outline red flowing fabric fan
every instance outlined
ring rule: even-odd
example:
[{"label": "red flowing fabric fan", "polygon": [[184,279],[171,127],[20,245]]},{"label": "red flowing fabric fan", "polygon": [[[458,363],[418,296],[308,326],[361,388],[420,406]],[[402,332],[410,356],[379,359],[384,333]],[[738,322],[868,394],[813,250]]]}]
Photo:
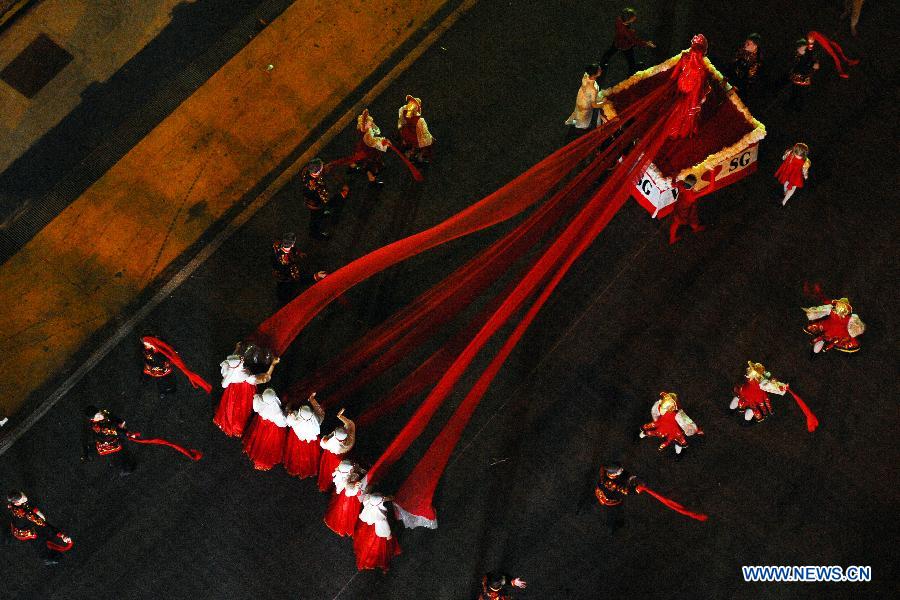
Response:
[{"label": "red flowing fabric fan", "polygon": [[457,318],[503,275],[512,273],[512,281],[383,399],[368,408],[358,420],[363,427],[430,389],[420,406],[368,472],[367,484],[375,484],[418,438],[486,344],[507,324],[516,324],[395,496],[395,512],[405,525],[435,527],[437,521],[432,499],[441,475],[468,422],[497,373],[573,263],[588,248],[628,198],[633,185],[667,139],[677,81],[673,80],[622,111],[616,118],[557,151],[497,191],[436,226],[376,250],[348,264],[310,288],[262,324],[252,338],[281,355],[306,325],[333,300],[360,282],[405,259],[442,244],[518,216],[550,196],[519,225],[366,335],[321,369],[290,387],[285,395],[289,400],[307,397],[310,392],[327,389],[326,407],[344,400],[432,338],[445,325]]}]

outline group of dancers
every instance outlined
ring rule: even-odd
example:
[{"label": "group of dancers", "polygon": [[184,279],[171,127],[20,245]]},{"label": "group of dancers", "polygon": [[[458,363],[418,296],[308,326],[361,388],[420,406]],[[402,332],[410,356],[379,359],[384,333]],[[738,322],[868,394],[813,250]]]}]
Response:
[{"label": "group of dancers", "polygon": [[[356,424],[341,410],[334,415],[340,424],[323,436],[326,413],[314,393],[298,404],[285,406],[275,389],[267,386],[280,359],[257,345],[242,343],[220,365],[223,391],[212,421],[228,436],[238,438],[254,469],[268,471],[281,464],[289,476],[314,479],[319,490],[331,494],[324,522],[335,534],[352,538],[358,569],[388,569],[392,558],[402,552],[392,529],[387,506],[393,499],[367,486],[366,469],[351,458],[356,439]],[[397,149],[381,133],[367,109],[357,119],[359,141],[352,156],[328,164],[316,159],[303,171],[304,197],[311,212],[311,234],[327,238],[324,224],[329,198],[322,176],[329,165],[343,163],[365,172],[370,183],[378,186],[383,154],[392,147],[409,163],[427,164],[434,140],[421,116],[422,100],[409,95],[397,114],[403,149]],[[170,446],[195,461],[203,454],[159,438],[147,438],[126,428],[125,421],[91,405],[85,409],[84,461],[96,456],[116,458],[123,476],[134,471],[135,463],[128,449],[129,442]],[[835,350],[850,353],[859,350],[858,338],[866,328],[845,297],[805,309],[813,353]],[[808,407],[785,383],[778,380],[760,363],[748,361],[743,382],[736,386],[729,408],[745,423],[760,422],[774,413],[770,394],[791,394],[807,418],[807,428],[813,432],[818,422]],[[686,413],[677,392],[663,391],[651,408],[651,421],[640,427],[639,438],[657,438],[659,451],[671,449],[677,459],[704,431]],[[7,495],[7,509],[13,538],[26,543],[42,538],[51,563],[74,546],[71,537],[49,524],[42,511],[30,504],[26,494],[16,489]],[[655,492],[615,461],[602,466],[594,493],[599,504],[608,510],[610,524],[620,526],[624,498],[631,493],[647,493],[671,508],[704,521],[704,517]],[[174,367],[182,371],[193,385],[210,392],[210,386],[186,367],[176,351],[156,337],[144,336],[144,378],[155,381],[161,397],[175,392]],[[809,175],[808,146],[799,142],[787,151],[776,174],[784,189],[783,205]],[[577,128],[590,127],[592,111],[603,103],[597,82],[604,69],[598,65],[585,72],[575,111],[567,123]],[[621,50],[633,67],[635,45],[653,46],[633,34],[634,11],[629,9],[617,22],[616,40],[604,60]],[[669,136],[687,138],[695,131],[701,93],[682,92],[675,110],[685,109]],[[510,587],[525,587],[524,579],[488,574],[482,582],[482,598],[503,598]],[[285,236],[273,249],[289,258],[276,258],[274,265],[287,273],[285,281],[293,281],[297,272],[289,256],[295,244],[294,236]],[[681,211],[676,205],[675,234],[680,224],[700,227],[689,193],[683,193]],[[706,39],[698,34],[684,55],[683,72],[697,68],[695,57],[706,54]],[[323,271],[303,276],[311,284],[327,276]],[[679,183],[688,192],[697,181],[687,178]],[[759,38],[749,37],[754,46],[742,48],[745,52],[756,51]],[[756,71],[745,69],[745,79],[755,77]],[[810,45],[821,38],[810,34]]]}]

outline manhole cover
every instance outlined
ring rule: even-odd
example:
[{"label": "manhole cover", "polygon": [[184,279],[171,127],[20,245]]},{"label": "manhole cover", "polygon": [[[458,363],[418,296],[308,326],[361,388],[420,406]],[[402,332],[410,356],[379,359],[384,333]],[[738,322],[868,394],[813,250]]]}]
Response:
[{"label": "manhole cover", "polygon": [[0,72],[0,78],[12,87],[28,98],[32,98],[68,64],[74,58],[70,53],[58,45],[45,34],[41,34]]}]

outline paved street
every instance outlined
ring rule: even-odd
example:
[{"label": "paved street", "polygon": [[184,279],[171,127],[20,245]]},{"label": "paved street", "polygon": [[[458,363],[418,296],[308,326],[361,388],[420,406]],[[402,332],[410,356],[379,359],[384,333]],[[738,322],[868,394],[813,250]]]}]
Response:
[{"label": "paved street", "polygon": [[[0,458],[0,478],[8,488],[25,488],[77,544],[61,566],[46,568],[27,547],[6,546],[0,554],[6,597],[28,599],[260,598],[393,600],[474,598],[481,573],[498,569],[526,579],[529,587],[517,597],[543,600],[613,598],[884,598],[896,585],[893,516],[897,510],[896,326],[896,142],[897,54],[884,48],[896,9],[887,2],[868,3],[855,40],[833,11],[763,0],[740,3],[637,2],[639,32],[660,47],[639,55],[649,66],[677,53],[701,30],[710,40],[710,58],[721,68],[750,29],[762,33],[766,87],[747,103],[767,128],[757,174],[702,201],[701,217],[710,229],[669,247],[666,228],[631,200],[566,277],[485,397],[457,448],[435,497],[441,527],[398,531],[403,551],[388,574],[356,571],[351,543],[332,534],[321,521],[327,502],[310,481],[295,481],[281,470],[254,472],[234,441],[212,426],[219,360],[278,307],[268,262],[272,239],[293,230],[315,266],[331,271],[375,248],[433,225],[487,195],[560,146],[583,69],[609,45],[619,2],[481,0],[369,106],[383,132],[393,132],[397,110],[407,93],[419,96],[439,147],[423,183],[417,185],[390,155],[382,191],[370,191],[363,175],[347,174],[352,197],[329,242],[310,241],[297,181],[287,185]],[[505,224],[428,252],[365,282],[336,302],[301,335],[275,371],[274,388],[282,388],[325,361],[511,227]],[[138,471],[124,479],[100,461],[80,464],[80,413],[86,404],[106,405],[138,431],[178,441],[206,453],[198,464],[160,448],[137,447]],[[599,464],[620,446],[628,467],[654,488],[711,517],[705,524],[685,519],[642,496],[627,499],[627,525],[612,536],[591,493]],[[834,297],[847,295],[868,327],[859,353],[810,357],[801,307],[816,303],[803,294],[804,283],[820,283]],[[806,432],[802,415],[791,400],[776,398],[774,418],[743,429],[725,409],[749,359],[762,362],[808,401],[822,423],[815,433]],[[841,81],[826,55],[804,114],[785,108],[792,41],[811,28],[833,36],[863,62]],[[692,418],[706,430],[706,440],[676,464],[634,437],[660,390],[676,389]],[[215,388],[211,399],[179,379],[177,397],[160,401],[153,386],[141,387],[138,336],[148,332],[166,338]],[[867,584],[744,584],[740,566],[765,565],[872,565],[873,581]],[[782,209],[775,172],[785,148],[800,140],[811,145],[810,182]],[[360,433],[355,453],[365,463],[375,459],[412,412],[409,408]],[[432,425],[382,484],[389,493],[407,474],[438,429]],[[348,155],[355,137],[350,126],[321,152],[326,159]],[[346,405],[347,414],[357,414],[393,382],[383,380]],[[604,85],[625,78],[625,60],[616,56]]]}]

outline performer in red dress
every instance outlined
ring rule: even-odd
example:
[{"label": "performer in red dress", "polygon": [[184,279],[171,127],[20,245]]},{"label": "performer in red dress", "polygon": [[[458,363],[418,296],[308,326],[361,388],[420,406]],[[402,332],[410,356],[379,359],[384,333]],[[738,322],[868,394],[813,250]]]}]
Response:
[{"label": "performer in red dress", "polygon": [[703,34],[696,34],[691,41],[691,48],[683,52],[681,58],[672,70],[672,79],[677,79],[677,92],[669,126],[668,137],[674,139],[683,139],[695,135],[698,129],[698,120],[701,108],[711,90],[711,86],[708,81],[709,73],[704,62],[704,58],[707,50],[707,40]]},{"label": "performer in red dress", "polygon": [[762,364],[748,361],[745,376],[746,381],[734,389],[735,395],[730,403],[729,408],[743,413],[745,422],[754,419],[758,422],[773,414],[773,411],[768,393],[772,393],[783,396],[787,391],[788,386],[772,377]]},{"label": "performer in red dress", "polygon": [[512,600],[513,596],[511,594],[513,588],[517,588],[522,589],[526,588],[526,581],[520,578],[513,578],[505,574],[493,573],[488,573],[482,577],[482,591],[477,600]]},{"label": "performer in red dress", "polygon": [[376,493],[363,493],[360,499],[362,507],[354,533],[354,549],[356,556],[357,566],[359,570],[380,568],[384,572],[388,571],[391,559],[401,553],[400,546],[392,534],[385,503],[393,498]]},{"label": "performer in red dress", "polygon": [[319,466],[321,452],[319,443],[320,427],[324,419],[324,411],[315,398],[316,394],[312,393],[305,404],[287,415],[286,421],[290,429],[288,433],[284,459],[284,466],[286,471],[293,476],[304,478],[317,475]]},{"label": "performer in red dress", "polygon": [[810,323],[804,327],[804,331],[812,337],[812,351],[817,354],[833,348],[843,352],[850,353],[858,351],[860,346],[857,339],[865,330],[865,326],[857,314],[852,312],[852,306],[847,298],[843,297],[824,305],[803,309]]},{"label": "performer in red dress", "polygon": [[362,507],[359,494],[363,491],[362,479],[365,471],[350,460],[342,460],[333,473],[333,483],[335,487],[323,521],[329,528],[340,536],[352,536]]},{"label": "performer in red dress", "polygon": [[253,409],[255,414],[248,427],[243,438],[243,449],[252,462],[255,469],[260,470],[269,470],[274,466],[281,463],[283,459],[287,433],[287,424],[280,400],[273,388],[268,388],[255,396],[253,402]]},{"label": "performer in red dress", "polygon": [[784,206],[796,190],[804,186],[804,182],[808,177],[809,169],[811,164],[808,155],[809,149],[807,145],[803,143],[797,143],[791,148],[786,150],[783,156],[783,162],[774,175],[783,186],[784,195],[782,201],[782,205]]},{"label": "performer in red dress", "polygon": [[333,473],[343,458],[353,447],[355,440],[355,423],[342,415],[344,411],[342,408],[336,416],[342,421],[343,425],[321,439],[320,445],[323,450],[319,465],[318,486],[320,491],[325,492],[331,487]]},{"label": "performer in red dress", "polygon": [[43,539],[45,551],[44,562],[49,565],[57,564],[64,553],[68,552],[73,546],[73,540],[66,534],[49,524],[41,510],[30,505],[28,497],[22,491],[13,491],[8,494],[6,507],[10,533],[13,539],[22,542],[30,542],[39,538]]},{"label": "performer in red dress", "polygon": [[237,345],[234,354],[230,355],[220,365],[223,379],[221,386],[225,389],[214,417],[213,422],[227,435],[233,437],[241,437],[253,408],[253,403],[257,385],[269,383],[274,368],[280,359],[276,357],[272,361],[267,372],[259,375],[253,375],[245,365],[244,357],[240,354],[241,344]]},{"label": "performer in red dress", "polygon": [[390,141],[381,135],[380,129],[375,123],[368,110],[364,109],[357,119],[357,132],[359,136],[353,154],[361,153],[364,157],[349,166],[354,169],[365,169],[368,181],[372,184],[379,185],[384,184],[377,176],[384,164],[384,154],[390,146]]},{"label": "performer in red dress", "polygon": [[700,224],[699,217],[699,212],[697,204],[697,194],[693,189],[697,181],[696,175],[689,174],[685,179],[676,183],[676,187],[679,191],[677,200],[674,206],[673,213],[673,219],[670,226],[669,237],[669,244],[675,244],[680,238],[677,232],[682,225],[689,225],[694,232],[701,232],[706,228]]},{"label": "performer in red dress", "polygon": [[422,100],[407,94],[405,105],[401,106],[398,112],[398,128],[400,136],[402,150],[407,157],[419,164],[427,164],[433,156],[434,139],[429,130],[426,122],[422,116]]},{"label": "performer in red dress", "polygon": [[639,436],[642,438],[650,436],[660,438],[662,441],[657,450],[662,451],[674,444],[676,455],[680,455],[684,448],[688,446],[687,438],[696,435],[703,435],[703,431],[694,423],[680,407],[676,393],[671,392],[661,392],[660,397],[651,408],[652,422],[643,425]]}]

